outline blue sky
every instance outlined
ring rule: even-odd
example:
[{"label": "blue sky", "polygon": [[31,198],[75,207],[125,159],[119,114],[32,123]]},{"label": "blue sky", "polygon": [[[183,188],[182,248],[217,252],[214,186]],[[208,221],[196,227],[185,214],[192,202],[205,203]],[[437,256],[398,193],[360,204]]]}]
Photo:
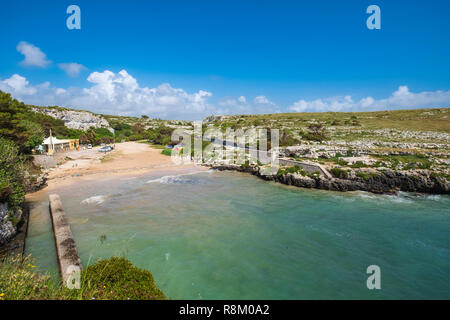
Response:
[{"label": "blue sky", "polygon": [[[0,15],[1,56],[0,63],[0,88],[25,102],[44,105],[56,104],[113,114],[149,115],[154,117],[196,119],[210,114],[231,113],[261,113],[266,112],[370,110],[446,106],[450,105],[450,1],[323,1],[233,1],[229,0],[79,1],[17,1],[3,0]],[[81,8],[81,30],[69,30],[66,26],[66,8],[73,3]],[[373,3],[381,8],[381,30],[369,30],[366,26],[366,8]]]}]

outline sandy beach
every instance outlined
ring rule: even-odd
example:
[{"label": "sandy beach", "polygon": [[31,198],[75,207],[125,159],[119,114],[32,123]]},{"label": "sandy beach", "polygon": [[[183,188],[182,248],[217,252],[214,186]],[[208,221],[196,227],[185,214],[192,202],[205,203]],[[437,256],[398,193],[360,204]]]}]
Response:
[{"label": "sandy beach", "polygon": [[190,164],[176,164],[172,162],[171,157],[161,154],[161,149],[152,148],[150,144],[134,142],[126,142],[122,143],[117,143],[114,150],[106,153],[99,151],[100,147],[96,147],[92,149],[67,152],[56,156],[60,163],[57,167],[49,169],[47,185],[44,190],[51,190],[60,186],[78,182],[79,181],[96,179],[121,175],[134,175],[143,174],[152,171],[163,171],[194,167],[198,170],[207,170],[207,168]]}]

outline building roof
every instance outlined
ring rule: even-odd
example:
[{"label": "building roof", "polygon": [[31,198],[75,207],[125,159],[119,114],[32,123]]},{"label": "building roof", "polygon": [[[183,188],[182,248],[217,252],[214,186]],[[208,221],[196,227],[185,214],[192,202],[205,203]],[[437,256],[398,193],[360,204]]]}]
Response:
[{"label": "building roof", "polygon": [[[57,138],[52,136],[52,144],[54,145],[59,144],[66,143],[70,142],[70,140],[66,140],[58,139]],[[45,138],[43,144],[46,145],[50,145],[50,137]]]}]

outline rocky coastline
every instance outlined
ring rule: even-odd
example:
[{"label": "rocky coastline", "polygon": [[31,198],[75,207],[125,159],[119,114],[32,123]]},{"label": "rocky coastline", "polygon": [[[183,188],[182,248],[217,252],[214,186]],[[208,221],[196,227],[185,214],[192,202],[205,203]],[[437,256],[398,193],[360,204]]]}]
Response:
[{"label": "rocky coastline", "polygon": [[268,175],[262,175],[258,166],[242,166],[234,164],[211,164],[210,167],[218,171],[229,170],[249,173],[267,181],[272,181],[293,186],[345,192],[346,191],[365,191],[378,194],[392,194],[400,191],[417,193],[440,194],[450,194],[450,182],[443,178],[435,175],[427,170],[405,171],[395,171],[387,169],[372,175],[368,175],[363,178],[350,174],[348,178],[344,179],[334,177],[330,179],[323,176],[315,175],[305,176],[298,173],[288,173]]},{"label": "rocky coastline", "polygon": [[[11,208],[6,201],[5,203],[0,203],[0,258],[5,256],[16,255],[23,255],[25,245],[25,241],[28,227],[29,209],[28,205],[25,201],[20,207]],[[47,180],[48,174],[44,172],[36,176],[30,176],[26,171],[26,179],[28,182],[25,191],[28,193],[38,191],[47,185]]]}]

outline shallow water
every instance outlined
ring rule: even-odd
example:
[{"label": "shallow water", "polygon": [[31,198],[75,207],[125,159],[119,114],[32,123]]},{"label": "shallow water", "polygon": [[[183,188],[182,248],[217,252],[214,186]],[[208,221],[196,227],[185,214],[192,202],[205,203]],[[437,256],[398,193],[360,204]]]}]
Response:
[{"label": "shallow water", "polygon": [[[136,177],[123,177],[68,186],[58,190],[70,222],[84,266],[98,258],[122,254],[138,266],[150,270],[163,291],[172,299],[305,299],[391,298],[406,299],[429,298],[450,298],[450,196],[432,196],[416,197],[403,193],[397,196],[377,195],[362,192],[342,193],[295,188],[267,182],[248,175],[232,172],[194,172],[186,170],[175,174],[167,172]],[[31,197],[33,206],[26,250],[34,256],[40,269],[58,272],[46,193],[42,192]],[[374,264],[381,267],[381,290],[368,290],[366,268]],[[100,241],[100,235],[106,235],[106,241]]]}]

